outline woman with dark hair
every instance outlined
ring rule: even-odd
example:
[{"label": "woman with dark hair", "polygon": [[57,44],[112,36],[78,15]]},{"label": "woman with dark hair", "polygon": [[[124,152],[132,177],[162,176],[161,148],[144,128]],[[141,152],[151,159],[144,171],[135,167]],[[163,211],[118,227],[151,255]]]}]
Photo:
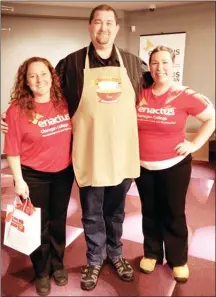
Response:
[{"label": "woman with dark hair", "polygon": [[[144,256],[140,263],[140,268],[143,273],[152,273],[157,262],[162,264],[164,255],[163,244],[165,248],[165,254],[167,262],[173,269],[174,278],[178,281],[186,281],[189,276],[189,270],[187,265],[188,241],[188,233],[185,214],[185,201],[191,173],[191,154],[200,148],[208,139],[215,129],[214,112],[213,106],[205,96],[199,94],[187,87],[181,86],[173,82],[173,74],[175,54],[173,50],[164,46],[159,46],[152,51],[149,61],[151,75],[154,83],[148,88],[142,90],[137,107],[139,141],[141,165],[141,173],[140,177],[136,179],[137,186],[141,200],[143,220],[142,218],[142,224],[144,239]],[[186,120],[189,115],[193,116],[202,122],[202,124],[197,132],[193,141],[186,141],[184,133]]]},{"label": "woman with dark hair", "polygon": [[70,197],[71,189],[74,176],[71,163],[71,123],[68,111],[67,103],[61,93],[59,79],[54,69],[48,60],[38,57],[32,57],[24,62],[18,69],[17,76],[11,97],[10,106],[7,111],[7,122],[10,128],[5,136],[5,142],[4,151],[7,155],[8,162],[12,172],[14,180],[16,194],[26,200],[29,196],[34,206],[41,208],[41,246],[30,255],[36,275],[36,290],[38,294],[44,296],[50,294],[50,276],[52,274],[57,285],[65,285],[68,280],[67,273],[64,268],[63,261],[65,246],[65,232],[67,209]]}]

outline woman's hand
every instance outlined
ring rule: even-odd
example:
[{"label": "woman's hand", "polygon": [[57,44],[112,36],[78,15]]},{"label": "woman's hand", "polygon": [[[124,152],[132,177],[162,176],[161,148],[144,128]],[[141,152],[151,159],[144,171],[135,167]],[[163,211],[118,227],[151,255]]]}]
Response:
[{"label": "woman's hand", "polygon": [[196,145],[192,142],[185,140],[183,140],[185,141],[177,145],[175,149],[178,155],[188,156],[187,155],[194,152],[198,149]]},{"label": "woman's hand", "polygon": [[28,186],[24,180],[23,179],[21,180],[15,181],[15,192],[17,195],[22,197],[23,199],[27,199],[29,196],[29,190]]}]

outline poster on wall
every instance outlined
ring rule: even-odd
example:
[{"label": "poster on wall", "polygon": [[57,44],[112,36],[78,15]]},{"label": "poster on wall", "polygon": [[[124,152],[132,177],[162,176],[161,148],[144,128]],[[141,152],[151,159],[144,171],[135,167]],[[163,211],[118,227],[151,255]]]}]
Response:
[{"label": "poster on wall", "polygon": [[182,85],[183,77],[184,56],[185,50],[185,44],[186,34],[185,32],[181,32],[179,33],[163,33],[159,34],[143,35],[140,36],[140,42],[139,55],[141,59],[147,63],[148,63],[149,59],[149,56],[152,50],[157,46],[163,45],[171,48],[174,49],[176,57],[175,58],[174,70],[173,79],[176,82]]}]

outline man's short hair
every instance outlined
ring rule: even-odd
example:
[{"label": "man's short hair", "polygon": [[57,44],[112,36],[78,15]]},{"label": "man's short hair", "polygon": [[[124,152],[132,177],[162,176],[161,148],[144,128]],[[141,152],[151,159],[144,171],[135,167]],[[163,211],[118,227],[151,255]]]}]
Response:
[{"label": "man's short hair", "polygon": [[103,5],[100,5],[94,8],[91,12],[89,19],[89,23],[90,25],[93,19],[94,19],[94,15],[96,11],[112,11],[114,14],[115,20],[117,25],[119,22],[118,17],[116,11],[110,6],[105,4],[101,4]]}]

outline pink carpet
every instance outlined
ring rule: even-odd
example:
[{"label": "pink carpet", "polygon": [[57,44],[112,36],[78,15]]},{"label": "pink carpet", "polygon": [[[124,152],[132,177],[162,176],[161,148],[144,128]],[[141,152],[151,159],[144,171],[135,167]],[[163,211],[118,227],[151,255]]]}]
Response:
[{"label": "pink carpet", "polygon": [[[139,271],[139,262],[143,254],[143,249],[142,245],[143,239],[141,224],[140,203],[137,190],[134,183],[129,191],[126,202],[126,214],[123,232],[124,255],[131,263],[135,271],[135,278],[133,282],[129,283],[122,282],[117,276],[113,268],[108,264],[105,265],[100,276],[97,287],[91,292],[85,292],[80,289],[80,269],[85,263],[85,256],[86,248],[81,220],[81,212],[77,185],[74,183],[71,195],[71,200],[69,204],[67,220],[67,246],[65,256],[65,265],[69,273],[69,281],[67,285],[63,287],[56,286],[52,279],[52,288],[50,296],[215,296],[215,172],[213,166],[206,162],[193,162],[193,166],[192,175],[187,196],[186,212],[189,232],[189,259],[188,263],[190,270],[190,277],[187,283],[181,285],[176,283],[173,278],[172,273],[165,260],[163,265],[158,265],[153,273],[149,275],[145,275]],[[32,280],[34,276],[30,261],[28,257],[9,248],[3,245],[2,240],[1,263],[1,274],[2,278],[1,285],[2,296],[37,296]],[[13,182],[8,168],[3,168],[1,171],[2,202],[1,200],[2,220],[2,239],[4,231],[4,220],[6,205],[13,202],[14,197]]]}]

